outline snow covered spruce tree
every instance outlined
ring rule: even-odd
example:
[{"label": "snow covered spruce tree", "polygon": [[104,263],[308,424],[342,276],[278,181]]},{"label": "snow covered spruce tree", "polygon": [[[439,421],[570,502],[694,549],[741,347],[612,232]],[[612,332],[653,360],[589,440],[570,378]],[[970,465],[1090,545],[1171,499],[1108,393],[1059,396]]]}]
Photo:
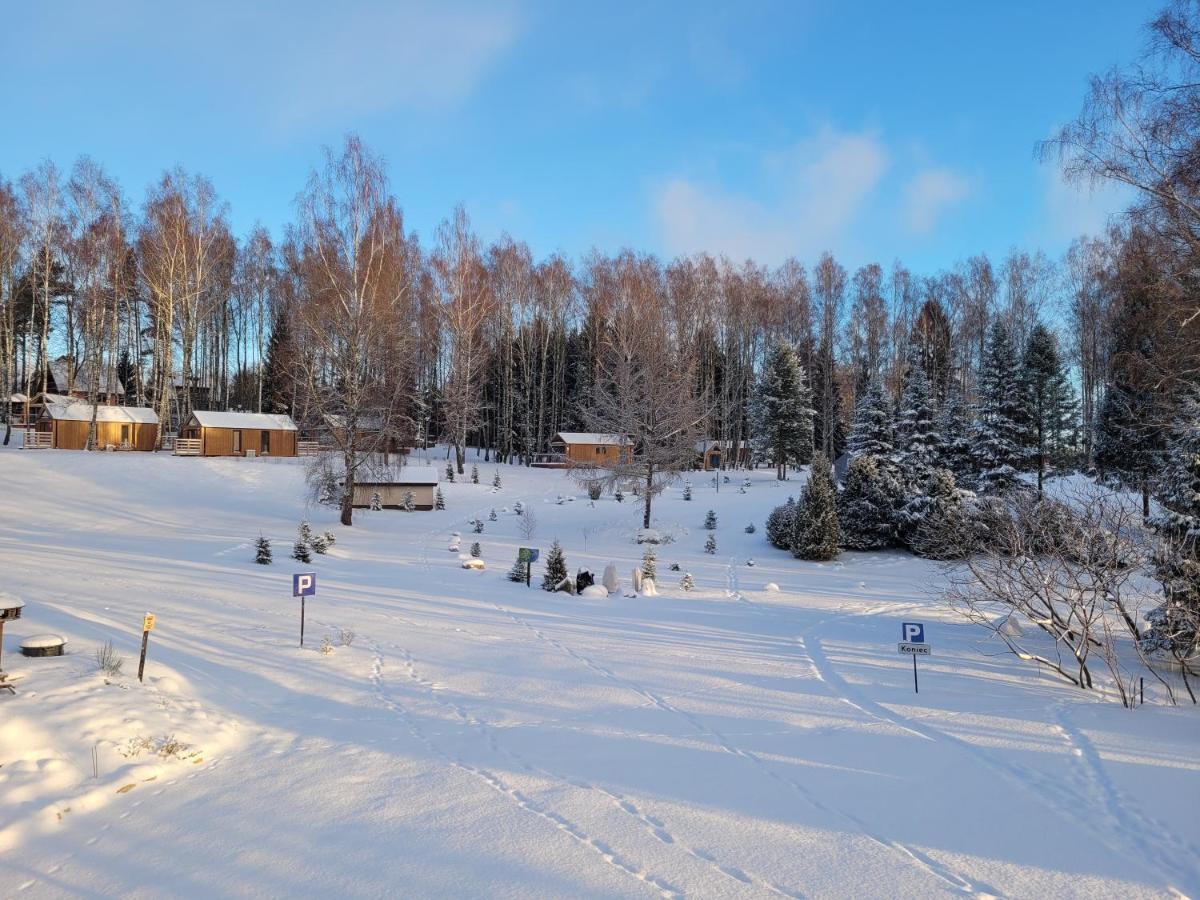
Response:
[{"label": "snow covered spruce tree", "polygon": [[1038,495],[1042,496],[1045,473],[1048,465],[1060,465],[1066,461],[1074,447],[1076,431],[1075,423],[1076,405],[1074,393],[1059,355],[1055,335],[1040,321],[1031,330],[1023,357],[1023,382],[1027,403],[1027,416],[1031,427],[1027,435],[1026,443],[1032,455],[1038,478]]},{"label": "snow covered spruce tree", "polygon": [[657,575],[657,555],[652,545],[647,545],[643,555],[641,570],[644,578],[656,579]]},{"label": "snow covered spruce tree", "polygon": [[831,464],[823,454],[815,454],[812,460],[809,480],[802,493],[794,514],[791,551],[795,557],[808,560],[831,560],[839,555],[840,532],[837,513],[836,492],[833,481]]},{"label": "snow covered spruce tree", "polygon": [[523,582],[526,580],[527,568],[527,563],[521,559],[519,553],[517,558],[507,574],[507,579],[512,582]]},{"label": "snow covered spruce tree", "polygon": [[715,534],[709,533],[704,546],[704,553],[711,555],[715,555],[717,548]]},{"label": "snow covered spruce tree", "polygon": [[951,471],[958,483],[975,484],[977,477],[976,462],[972,448],[972,432],[967,405],[961,387],[956,380],[951,380],[938,418],[938,428],[941,438],[937,467]]},{"label": "snow covered spruce tree", "polygon": [[885,548],[895,544],[896,529],[895,524],[896,510],[903,493],[898,481],[888,470],[880,466],[877,456],[869,454],[855,457],[851,462],[840,494],[837,499],[838,517],[842,546],[850,549],[869,550]]},{"label": "snow covered spruce tree", "polygon": [[435,492],[435,510],[446,510],[444,495],[440,487],[438,487]]},{"label": "snow covered spruce tree", "polygon": [[717,517],[714,510],[710,509],[707,512],[704,522],[704,528],[710,531],[715,530],[717,526]]},{"label": "snow covered spruce tree", "polygon": [[896,446],[895,459],[906,485],[921,485],[926,482],[942,451],[942,440],[937,421],[937,411],[928,377],[915,352],[910,358],[903,385],[899,413],[896,424]]},{"label": "snow covered spruce tree", "polygon": [[971,547],[971,527],[960,492],[956,487],[952,473],[942,469],[935,469],[931,473],[923,491],[905,507],[904,518],[907,541],[914,553],[925,558],[939,560],[961,558]]},{"label": "snow covered spruce tree", "polygon": [[557,538],[552,544],[547,556],[545,572],[543,576],[542,585],[543,590],[552,592],[558,590],[558,586],[568,577],[568,572],[563,551]]},{"label": "snow covered spruce tree", "polygon": [[1200,537],[1200,390],[1196,390],[1182,402],[1171,429],[1162,458],[1161,474],[1158,478],[1156,496],[1164,509],[1150,521],[1158,531],[1182,537]]},{"label": "snow covered spruce tree", "polygon": [[261,535],[256,542],[256,552],[255,563],[262,565],[270,565],[273,561],[270,540]]},{"label": "snow covered spruce tree", "polygon": [[985,493],[1005,493],[1019,484],[1018,472],[1024,462],[1022,426],[1025,420],[1025,406],[1022,375],[1018,356],[1007,325],[998,317],[990,326],[980,375],[978,415],[974,430],[974,451],[979,469],[978,488]]},{"label": "snow covered spruce tree", "polygon": [[777,507],[769,514],[766,524],[766,535],[769,543],[778,549],[790,551],[792,544],[793,521],[795,516],[796,508],[795,500],[790,496],[785,503]]},{"label": "snow covered spruce tree", "polygon": [[788,466],[798,467],[807,464],[813,457],[813,418],[812,395],[805,372],[793,348],[786,343],[778,342],[765,361],[762,374],[755,389],[751,407],[752,430],[758,439],[758,446],[768,452],[775,465],[778,479],[785,480]]},{"label": "snow covered spruce tree", "polygon": [[471,483],[477,485],[480,483],[479,472],[477,465],[473,465],[471,471]]},{"label": "snow covered spruce tree", "polygon": [[302,540],[296,540],[293,546],[292,558],[300,562],[307,563],[311,562],[311,556],[308,544],[301,541]]},{"label": "snow covered spruce tree", "polygon": [[374,491],[371,496],[369,503],[370,510],[375,511],[382,511],[382,497],[378,491]]},{"label": "snow covered spruce tree", "polygon": [[884,390],[881,379],[873,379],[855,406],[854,417],[848,441],[848,450],[853,457],[872,455],[881,460],[890,460],[895,449],[892,405]]}]

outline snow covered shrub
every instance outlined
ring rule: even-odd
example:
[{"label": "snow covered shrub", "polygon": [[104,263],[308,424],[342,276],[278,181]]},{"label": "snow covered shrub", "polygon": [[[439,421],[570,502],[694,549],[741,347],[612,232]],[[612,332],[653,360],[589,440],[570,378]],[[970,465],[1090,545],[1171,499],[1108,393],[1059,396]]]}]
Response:
[{"label": "snow covered shrub", "polygon": [[853,458],[847,471],[842,491],[837,500],[838,514],[842,545],[850,549],[869,550],[884,548],[893,545],[895,536],[895,508],[902,494],[899,482],[882,466],[874,455],[863,455]]},{"label": "snow covered shrub", "polygon": [[336,538],[333,532],[329,531],[325,531],[322,535],[327,548],[333,547],[336,543]]},{"label": "snow covered shrub", "polygon": [[262,565],[270,565],[273,561],[271,548],[269,539],[265,538],[264,536],[260,535],[256,542],[256,550],[255,563]]},{"label": "snow covered shrub", "polygon": [[680,564],[677,562],[672,562],[668,567],[670,571],[680,571]]},{"label": "snow covered shrub", "polygon": [[1163,589],[1164,603],[1145,615],[1149,626],[1143,633],[1139,643],[1145,653],[1169,655],[1179,667],[1184,685],[1193,703],[1198,702],[1188,677],[1200,674],[1200,541],[1195,537],[1177,536],[1163,544],[1155,553],[1154,572]]},{"label": "snow covered shrub", "polygon": [[746,524],[744,531],[747,534],[754,534],[756,531],[756,526],[753,522]]},{"label": "snow covered shrub", "polygon": [[306,520],[302,520],[299,524],[298,529],[298,540],[306,545],[311,543],[313,536],[310,523]]},{"label": "snow covered shrub", "polygon": [[300,562],[311,563],[311,555],[308,545],[297,540],[293,547],[292,558]]},{"label": "snow covered shrub", "polygon": [[656,578],[657,572],[657,557],[653,545],[647,545],[643,555],[642,566],[643,578]]},{"label": "snow covered shrub", "polygon": [[715,534],[710,533],[707,538],[704,548],[704,553],[711,555],[715,555],[717,548]]},{"label": "snow covered shrub", "polygon": [[111,641],[107,641],[94,652],[98,670],[107,677],[117,677],[121,672],[123,665],[123,659],[115,650]]},{"label": "snow covered shrub", "polygon": [[498,489],[502,486],[500,471],[497,469],[494,474],[493,478],[492,483],[493,488]]},{"label": "snow covered shrub", "polygon": [[406,491],[402,503],[402,509],[407,512],[411,512],[415,510],[415,498],[413,492],[411,491]]},{"label": "snow covered shrub", "polygon": [[524,582],[526,579],[527,563],[520,559],[519,554],[517,559],[507,574],[508,580],[512,582]]},{"label": "snow covered shrub", "polygon": [[483,533],[484,529],[484,525],[483,521],[475,518],[472,522],[472,529],[473,533]]},{"label": "snow covered shrub", "polygon": [[683,591],[688,592],[692,591],[694,588],[694,579],[691,573],[689,572],[683,574],[680,580],[680,586]]},{"label": "snow covered shrub", "polygon": [[686,481],[684,485],[682,497],[683,501],[692,501],[692,487],[690,481]]},{"label": "snow covered shrub", "polygon": [[824,454],[815,454],[812,461],[809,480],[803,491],[793,519],[792,552],[797,558],[809,560],[830,560],[838,557],[840,534],[836,504],[836,491],[833,483],[831,466]]},{"label": "snow covered shrub", "polygon": [[794,499],[789,497],[786,503],[775,508],[768,517],[766,525],[766,533],[769,543],[776,548],[791,551],[791,538],[796,507]]},{"label": "snow covered shrub", "polygon": [[317,534],[319,535],[314,535],[310,544],[312,551],[317,554],[323,555],[328,551],[328,546],[324,534]]},{"label": "snow covered shrub", "polygon": [[337,642],[339,646],[349,647],[352,645],[356,635],[353,630],[345,628],[339,628],[337,636]]},{"label": "snow covered shrub", "polygon": [[520,516],[524,513],[524,505],[519,499],[514,505],[513,512],[514,510],[515,515]]},{"label": "snow covered shrub", "polygon": [[542,589],[551,592],[558,590],[558,586],[568,577],[566,562],[561,546],[556,539],[552,544],[546,560],[546,568],[542,582]]},{"label": "snow covered shrub", "polygon": [[471,483],[477,485],[480,483],[479,473],[477,465],[473,465],[471,473]]},{"label": "snow covered shrub", "polygon": [[614,492],[614,499],[619,503],[623,502],[624,498],[624,494],[621,488],[617,487]]},{"label": "snow covered shrub", "polygon": [[379,492],[375,490],[370,499],[370,509],[373,511],[382,511],[382,498]]},{"label": "snow covered shrub", "polygon": [[518,529],[523,539],[527,541],[531,540],[536,534],[538,527],[538,519],[531,508],[524,511],[518,524]]},{"label": "snow covered shrub", "polygon": [[435,510],[446,510],[444,495],[440,487],[438,487],[435,492]]},{"label": "snow covered shrub", "polygon": [[470,549],[470,555],[474,558],[481,558],[481,548],[479,542],[472,542]]},{"label": "snow covered shrub", "polygon": [[954,483],[953,475],[946,469],[934,469],[919,500],[919,510],[909,519],[912,528],[909,543],[914,553],[925,558],[940,560],[958,559],[970,552],[974,543],[973,528],[961,495]]},{"label": "snow covered shrub", "polygon": [[324,655],[328,655],[332,654],[333,644],[331,637],[326,635],[321,639],[320,652]]},{"label": "snow covered shrub", "polygon": [[498,520],[498,516],[495,508],[491,508],[489,515],[489,520],[494,522]]},{"label": "snow covered shrub", "polygon": [[454,483],[455,479],[455,473],[453,465],[451,462],[447,462],[445,473],[446,479],[449,483]]},{"label": "snow covered shrub", "polygon": [[704,528],[710,531],[715,530],[717,526],[717,517],[714,510],[710,509],[707,513],[704,522]]},{"label": "snow covered shrub", "polygon": [[587,482],[586,487],[586,491],[590,500],[595,501],[599,499],[601,495],[603,487],[602,482],[596,480]]}]

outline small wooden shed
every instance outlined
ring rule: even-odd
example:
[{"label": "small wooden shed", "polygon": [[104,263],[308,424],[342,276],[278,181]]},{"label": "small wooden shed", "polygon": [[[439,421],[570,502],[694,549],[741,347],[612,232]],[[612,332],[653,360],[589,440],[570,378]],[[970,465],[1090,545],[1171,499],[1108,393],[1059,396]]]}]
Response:
[{"label": "small wooden shed", "polygon": [[567,465],[603,465],[618,462],[629,462],[632,457],[632,447],[629,439],[621,435],[597,433],[560,432],[550,441],[550,447],[555,456]]},{"label": "small wooden shed", "polygon": [[[98,405],[96,409],[96,449],[110,448],[126,450],[153,451],[156,445],[159,425],[157,416],[151,408]],[[91,403],[71,398],[43,394],[41,408],[35,430],[40,434],[50,434],[49,445],[53,449],[86,450],[93,410]]]},{"label": "small wooden shed", "polygon": [[400,509],[404,507],[406,494],[412,494],[414,508],[418,510],[433,510],[435,501],[435,491],[439,480],[437,468],[425,466],[405,466],[396,473],[393,480],[356,481],[354,486],[353,507],[358,508],[370,508],[373,495],[379,494],[381,506],[386,509]]},{"label": "small wooden shed", "polygon": [[695,443],[696,461],[697,467],[705,471],[720,469],[723,458],[721,443],[715,440],[702,440]]},{"label": "small wooden shed", "polygon": [[219,456],[256,456],[297,457],[297,427],[289,416],[280,414],[233,412],[194,411],[181,431],[176,452],[180,455]]}]

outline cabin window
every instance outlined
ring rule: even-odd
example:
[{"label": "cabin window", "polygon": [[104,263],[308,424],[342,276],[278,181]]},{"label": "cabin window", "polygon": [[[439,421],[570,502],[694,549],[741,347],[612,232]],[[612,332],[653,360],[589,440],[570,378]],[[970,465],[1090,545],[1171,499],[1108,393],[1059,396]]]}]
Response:
[{"label": "cabin window", "polygon": [[598,446],[595,449],[597,455],[603,455],[605,452],[605,448]]},{"label": "cabin window", "polygon": [[232,433],[232,449],[234,453],[238,453],[242,452],[242,431],[238,430],[234,430]]},{"label": "cabin window", "polygon": [[270,432],[266,431],[261,431],[261,442],[260,455],[269,455],[270,449]]}]

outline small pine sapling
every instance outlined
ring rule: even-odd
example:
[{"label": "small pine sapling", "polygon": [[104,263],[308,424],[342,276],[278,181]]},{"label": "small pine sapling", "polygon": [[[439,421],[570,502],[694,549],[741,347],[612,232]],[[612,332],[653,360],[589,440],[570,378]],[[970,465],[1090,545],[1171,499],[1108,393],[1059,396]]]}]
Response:
[{"label": "small pine sapling", "polygon": [[454,483],[455,479],[455,473],[453,465],[451,462],[447,462],[446,469],[446,478],[449,483]]},{"label": "small pine sapling", "polygon": [[715,534],[710,533],[704,546],[704,553],[711,555],[715,555],[717,548]]},{"label": "small pine sapling", "polygon": [[518,500],[514,505],[514,513],[518,516],[523,515],[524,507],[522,502]]},{"label": "small pine sapling", "polygon": [[325,531],[322,535],[325,541],[327,547],[332,548],[336,543],[336,538],[333,532],[329,531]]},{"label": "small pine sapling", "polygon": [[306,545],[311,543],[313,537],[310,523],[306,520],[302,520],[298,527],[298,540]]},{"label": "small pine sapling", "polygon": [[619,503],[623,502],[624,498],[624,494],[621,488],[619,486],[614,492],[614,499]]},{"label": "small pine sapling", "polygon": [[672,562],[668,567],[670,571],[680,571],[681,568],[679,562]]},{"label": "small pine sapling", "polygon": [[744,529],[745,533],[750,534],[754,534],[756,531],[756,526],[752,521]]},{"label": "small pine sapling", "polygon": [[704,522],[704,528],[707,530],[712,531],[716,529],[717,525],[717,517],[714,510],[710,509],[707,513]]},{"label": "small pine sapling", "polygon": [[373,511],[380,511],[382,508],[382,499],[380,494],[377,491],[372,494],[370,501],[370,509]]},{"label": "small pine sapling", "polygon": [[333,643],[331,637],[325,634],[322,639],[320,647],[320,652],[324,655],[331,655],[333,648]]},{"label": "small pine sapling", "polygon": [[473,465],[471,473],[471,483],[477,485],[480,483],[479,473],[477,465]]},{"label": "small pine sapling", "polygon": [[647,545],[643,555],[642,568],[643,578],[655,579],[657,574],[657,557],[653,545]]},{"label": "small pine sapling", "polygon": [[470,549],[470,555],[474,558],[481,558],[481,548],[479,542],[472,542]]},{"label": "small pine sapling", "polygon": [[688,592],[692,591],[694,588],[694,578],[690,572],[685,572],[680,579],[680,586],[683,591]]},{"label": "small pine sapling", "polygon": [[483,533],[484,529],[484,524],[482,520],[476,519],[472,521],[472,529],[475,534]]},{"label": "small pine sapling", "polygon": [[313,552],[320,555],[324,555],[328,549],[328,544],[326,541],[324,534],[314,535],[310,545]]},{"label": "small pine sapling", "polygon": [[497,521],[498,517],[495,508],[491,508],[489,515],[489,521]]},{"label": "small pine sapling", "polygon": [[693,499],[692,494],[692,487],[690,481],[686,481],[684,486],[682,498],[685,501],[690,501]]},{"label": "small pine sapling", "polygon": [[297,540],[293,547],[292,558],[303,563],[311,563],[311,555],[308,545]]},{"label": "small pine sapling", "polygon": [[590,500],[593,501],[599,500],[602,492],[602,483],[599,481],[589,481],[587,485],[587,493]]},{"label": "small pine sapling", "polygon": [[415,498],[412,491],[406,491],[402,504],[402,509],[407,512],[411,512],[415,510]]},{"label": "small pine sapling", "polygon": [[435,510],[446,510],[444,495],[440,487],[437,487],[435,494]]},{"label": "small pine sapling", "polygon": [[508,580],[512,582],[524,582],[526,578],[527,563],[521,559],[518,553],[518,557],[509,571],[507,575]]},{"label": "small pine sapling", "polygon": [[500,471],[497,469],[494,474],[492,482],[492,487],[498,489],[502,487]]},{"label": "small pine sapling", "polygon": [[552,544],[546,562],[546,570],[543,577],[542,584],[542,590],[553,592],[562,581],[568,577],[568,571],[561,545],[556,539]]},{"label": "small pine sapling", "polygon": [[273,561],[270,540],[261,535],[256,542],[256,552],[255,563],[262,565],[270,565]]}]

